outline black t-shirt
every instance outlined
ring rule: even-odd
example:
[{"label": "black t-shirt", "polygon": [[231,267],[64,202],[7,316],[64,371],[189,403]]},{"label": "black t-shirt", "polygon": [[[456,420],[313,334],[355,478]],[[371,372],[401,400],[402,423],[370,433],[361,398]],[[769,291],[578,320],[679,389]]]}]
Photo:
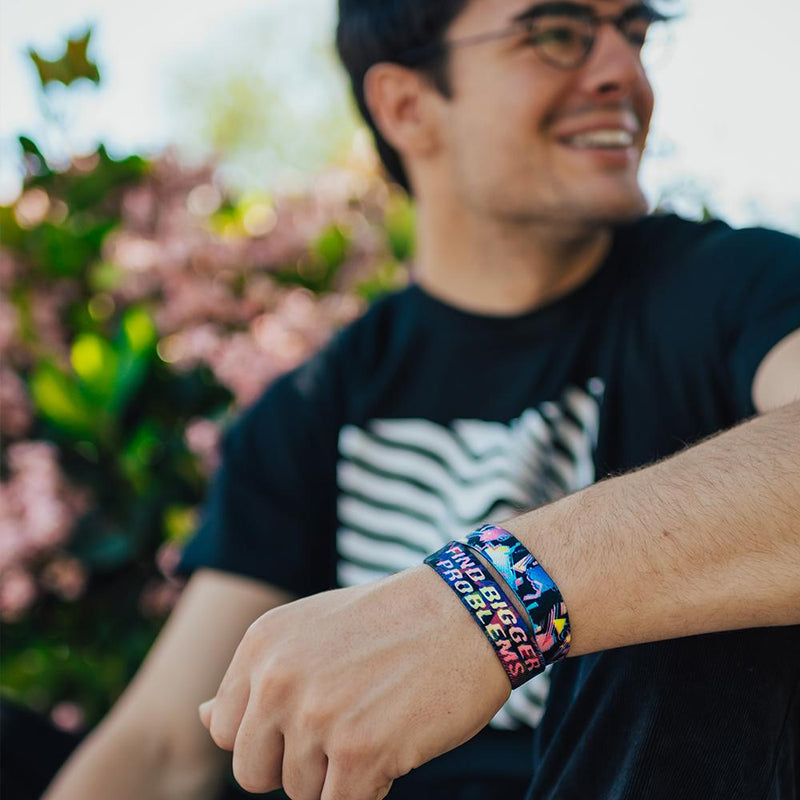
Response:
[{"label": "black t-shirt", "polygon": [[[442,303],[414,285],[379,302],[308,363],[277,381],[229,432],[199,532],[183,554],[182,571],[206,566],[254,577],[301,595],[369,580],[421,563],[424,555],[482,523],[549,502],[604,477],[650,463],[755,413],[751,398],[752,381],[760,361],[779,340],[800,327],[800,240],[761,229],[734,231],[723,223],[695,224],[671,216],[647,218],[618,230],[609,257],[585,284],[555,302],[517,317],[495,317],[468,313]],[[800,628],[782,628],[702,636],[571,659],[553,669],[549,699],[546,675],[517,690],[488,729],[473,741],[423,768],[429,775],[534,775],[529,797],[538,800],[686,800],[785,800],[800,796]],[[547,709],[530,747],[531,728],[539,724],[546,700]]]}]

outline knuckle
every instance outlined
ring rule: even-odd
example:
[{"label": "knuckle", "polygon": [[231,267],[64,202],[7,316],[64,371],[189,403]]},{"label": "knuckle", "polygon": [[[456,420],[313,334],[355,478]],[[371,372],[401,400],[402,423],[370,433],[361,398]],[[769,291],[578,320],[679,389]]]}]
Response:
[{"label": "knuckle", "polygon": [[393,779],[406,775],[426,762],[427,759],[413,747],[397,754],[392,764]]},{"label": "knuckle", "polygon": [[350,770],[360,769],[361,765],[373,763],[371,756],[371,751],[369,745],[354,737],[344,737],[334,742],[329,749],[329,759],[338,763],[343,769]]},{"label": "knuckle", "polygon": [[299,729],[306,735],[319,736],[324,735],[324,732],[329,729],[334,716],[324,703],[316,702],[313,701],[304,703],[297,712],[297,721]]},{"label": "knuckle", "polygon": [[284,776],[283,781],[282,790],[290,800],[319,800],[319,795],[311,793],[300,785],[297,779],[291,779]]},{"label": "knuckle", "polygon": [[255,706],[265,712],[272,709],[285,707],[294,693],[292,675],[288,672],[275,665],[266,665],[255,674],[250,689],[250,697]]},{"label": "knuckle", "polygon": [[225,750],[232,750],[235,738],[235,733],[222,719],[218,713],[212,715],[209,727],[209,734],[216,745]]},{"label": "knuckle", "polygon": [[210,729],[210,735],[215,744],[222,749],[232,752],[235,739],[234,735],[228,730],[220,724],[215,724],[213,720]]},{"label": "knuckle", "polygon": [[261,771],[254,771],[234,757],[232,768],[234,778],[239,786],[245,791],[249,793],[265,793],[271,791],[280,787],[280,780],[277,781],[269,775]]}]

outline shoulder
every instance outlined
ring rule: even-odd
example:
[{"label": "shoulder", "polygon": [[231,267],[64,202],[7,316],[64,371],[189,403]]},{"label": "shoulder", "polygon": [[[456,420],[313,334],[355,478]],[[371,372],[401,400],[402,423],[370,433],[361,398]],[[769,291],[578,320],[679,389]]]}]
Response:
[{"label": "shoulder", "polygon": [[618,232],[623,243],[624,265],[632,277],[638,275],[662,289],[671,285],[701,291],[723,283],[728,290],[745,289],[764,274],[796,276],[800,263],[800,239],[788,234],[760,227],[737,229],[721,221],[694,222],[672,215],[652,215],[622,229]]},{"label": "shoulder", "polygon": [[708,257],[716,255],[761,258],[765,256],[785,255],[797,257],[800,252],[800,239],[789,234],[761,227],[737,229],[720,220],[711,220],[700,222],[687,220],[672,214],[655,214],[644,218],[620,230],[621,235],[626,238],[635,249],[643,253]]}]

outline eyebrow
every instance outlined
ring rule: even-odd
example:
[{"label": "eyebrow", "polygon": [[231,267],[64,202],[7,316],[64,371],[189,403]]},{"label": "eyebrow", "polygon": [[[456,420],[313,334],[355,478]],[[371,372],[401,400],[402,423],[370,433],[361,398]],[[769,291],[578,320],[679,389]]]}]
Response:
[{"label": "eyebrow", "polygon": [[[581,3],[571,2],[567,0],[562,1],[538,3],[531,6],[513,17],[511,21],[515,23],[552,15],[582,18],[598,16],[596,10],[593,6]],[[657,12],[647,1],[630,5],[621,12],[623,16],[633,13],[645,11],[659,19],[667,17]]]}]

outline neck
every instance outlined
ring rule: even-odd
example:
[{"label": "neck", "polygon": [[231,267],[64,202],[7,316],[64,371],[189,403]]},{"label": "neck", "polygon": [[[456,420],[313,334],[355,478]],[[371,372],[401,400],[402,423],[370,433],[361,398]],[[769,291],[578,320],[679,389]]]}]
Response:
[{"label": "neck", "polygon": [[581,285],[599,269],[611,246],[612,234],[610,227],[581,225],[557,225],[551,222],[493,220],[472,215],[454,224],[433,206],[419,205],[417,211],[417,257],[413,275],[415,280],[425,291],[451,305],[471,312],[502,316],[512,316],[531,311],[555,300]]}]

